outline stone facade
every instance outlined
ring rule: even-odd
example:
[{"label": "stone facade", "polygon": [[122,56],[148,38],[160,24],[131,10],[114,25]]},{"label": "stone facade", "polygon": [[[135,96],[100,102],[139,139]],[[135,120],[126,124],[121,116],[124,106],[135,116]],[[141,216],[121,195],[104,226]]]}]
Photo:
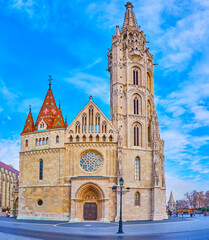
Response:
[{"label": "stone facade", "polygon": [[18,185],[19,181],[19,171],[18,171],[12,167],[0,161],[0,208],[9,208],[13,207],[12,198],[13,190],[16,185]]},{"label": "stone facade", "polygon": [[112,187],[119,184],[120,176],[124,178],[124,187],[129,187],[130,191],[124,195],[123,208],[123,218],[128,221],[135,220],[161,220],[167,218],[166,209],[164,166],[164,143],[159,134],[158,118],[155,111],[154,98],[153,63],[153,57],[146,47],[146,37],[137,25],[132,9],[132,5],[129,1],[126,5],[125,21],[121,31],[117,25],[112,41],[112,47],[108,52],[108,70],[110,74],[111,109],[111,120],[108,120],[90,96],[90,100],[70,125],[64,123],[60,107],[57,108],[51,89],[51,83],[35,125],[30,110],[21,138],[20,168],[19,205],[18,219],[42,219],[80,221],[87,220],[110,221],[119,221],[119,195],[112,191]]}]

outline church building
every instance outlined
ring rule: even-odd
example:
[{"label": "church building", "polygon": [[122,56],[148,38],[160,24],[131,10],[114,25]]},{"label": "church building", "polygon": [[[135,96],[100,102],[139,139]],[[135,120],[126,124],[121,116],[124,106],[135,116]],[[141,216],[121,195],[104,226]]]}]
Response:
[{"label": "church building", "polygon": [[49,83],[49,88],[38,116],[35,123],[30,109],[21,137],[18,218],[23,219],[74,221],[94,220],[107,222],[119,220],[119,213],[120,199],[118,193],[112,190],[112,186],[119,185],[119,178],[124,178],[124,188],[131,188],[123,197],[123,217],[124,221],[141,220],[162,220],[167,218],[166,209],[166,189],[164,171],[164,141],[160,138],[158,119],[155,109],[154,96],[153,57],[146,46],[146,36],[137,24],[131,3],[127,1],[124,22],[121,29],[117,25],[112,41],[112,47],[108,51],[108,70],[110,74],[110,100],[111,116],[109,120],[93,100],[92,95],[82,110],[69,125],[63,118],[61,108],[56,104],[53,94],[50,76]]}]

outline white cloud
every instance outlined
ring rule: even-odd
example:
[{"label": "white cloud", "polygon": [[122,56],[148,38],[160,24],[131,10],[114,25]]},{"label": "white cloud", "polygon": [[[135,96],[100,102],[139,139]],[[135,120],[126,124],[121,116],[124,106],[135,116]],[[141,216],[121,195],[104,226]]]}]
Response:
[{"label": "white cloud", "polygon": [[77,88],[83,90],[86,94],[90,95],[90,94],[98,98],[102,101],[107,104],[109,104],[109,87],[108,80],[104,78],[96,76],[90,74],[84,73],[78,72],[80,73],[73,73],[73,75],[74,76],[63,79],[71,84],[72,84]]},{"label": "white cloud", "polygon": [[[19,169],[19,157],[20,145],[20,141],[16,139],[0,139],[0,150],[1,148],[0,155],[0,161],[4,162],[6,164],[11,164],[15,169]],[[18,138],[19,140],[19,137]]]},{"label": "white cloud", "polygon": [[15,8],[19,10],[23,10],[30,16],[28,17],[32,17],[34,12],[33,9],[34,4],[35,6],[35,1],[33,0],[25,0],[27,1],[19,0],[13,0],[12,7],[13,8]]},{"label": "white cloud", "polygon": [[15,94],[14,91],[12,91],[8,88],[3,80],[0,80],[0,91],[1,95],[5,100],[6,98],[7,103],[10,105],[14,103],[18,97],[18,94]]},{"label": "white cloud", "polygon": [[205,191],[209,190],[208,183],[208,181],[203,181],[200,179],[200,175],[195,177],[194,179],[194,176],[187,176],[187,179],[185,179],[175,174],[173,173],[175,172],[166,172],[166,176],[167,191],[166,193],[167,197],[167,201],[168,201],[170,194],[171,190],[173,192],[174,198],[175,200],[179,200],[183,198],[185,193],[188,192],[190,192],[194,190],[201,191]]},{"label": "white cloud", "polygon": [[31,109],[32,113],[38,113],[40,110],[43,103],[43,100],[39,98],[28,98],[30,99],[25,99],[20,102],[17,108],[17,111],[20,112],[28,113],[29,111],[29,105],[31,105]]},{"label": "white cloud", "polygon": [[102,61],[102,58],[97,58],[99,59],[97,59],[92,63],[90,64],[85,68],[90,69],[91,68]]}]

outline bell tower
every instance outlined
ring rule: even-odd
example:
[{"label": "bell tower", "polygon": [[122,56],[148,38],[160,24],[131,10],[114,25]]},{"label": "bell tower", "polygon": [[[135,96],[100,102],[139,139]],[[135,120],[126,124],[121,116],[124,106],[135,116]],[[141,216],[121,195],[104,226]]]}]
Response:
[{"label": "bell tower", "polygon": [[[137,24],[132,3],[127,2],[123,26],[121,30],[116,26],[115,34],[112,37],[112,47],[108,52],[108,70],[110,74],[111,119],[115,128],[119,131],[120,143],[118,149],[118,177],[123,176],[125,182],[134,189],[132,193],[133,195],[135,190],[144,195],[150,200],[151,212],[146,214],[150,215],[150,219],[157,220],[157,219],[166,218],[166,214],[164,166],[164,141],[160,138],[158,120],[155,110],[154,95],[153,64],[153,57],[146,45],[147,43],[146,36]],[[145,188],[152,190],[148,192]]]},{"label": "bell tower", "polygon": [[[108,69],[110,73],[111,85],[111,119],[117,129],[121,128],[121,132],[123,139],[123,145],[129,148],[133,146],[138,146],[144,148],[150,146],[150,137],[146,139],[142,139],[142,135],[146,135],[150,134],[150,123],[152,112],[154,109],[154,98],[153,75],[153,56],[149,53],[149,49],[146,46],[146,36],[137,25],[137,22],[133,10],[133,5],[129,2],[125,5],[126,11],[123,26],[121,32],[118,25],[114,35],[112,38],[112,48],[108,53]],[[134,128],[130,123],[134,120],[138,121],[141,123]],[[134,131],[136,136],[133,139]],[[143,124],[144,128],[140,125]]]}]

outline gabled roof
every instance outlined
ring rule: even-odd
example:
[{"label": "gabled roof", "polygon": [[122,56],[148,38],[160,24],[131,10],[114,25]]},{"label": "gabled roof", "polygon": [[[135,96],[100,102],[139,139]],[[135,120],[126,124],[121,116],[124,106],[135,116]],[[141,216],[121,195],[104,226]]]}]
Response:
[{"label": "gabled roof", "polygon": [[33,132],[34,130],[34,123],[31,111],[28,113],[28,114],[25,124],[24,128],[22,132],[23,133],[29,132]]},{"label": "gabled roof", "polygon": [[92,105],[101,115],[110,126],[110,127],[116,131],[116,130],[112,123],[111,122],[104,114],[100,109],[94,102],[92,99],[92,96],[90,96],[90,100],[79,113],[71,123],[68,127],[69,128],[75,123],[82,114],[82,113],[86,111],[87,114],[89,112],[85,110],[89,109],[87,108]]},{"label": "gabled roof", "polygon": [[56,103],[51,89],[48,89],[44,102],[40,111],[37,119],[35,125],[35,131],[38,130],[38,125],[42,120],[46,122],[47,126],[47,130],[48,129],[52,128],[54,121],[58,113],[58,111]]}]

